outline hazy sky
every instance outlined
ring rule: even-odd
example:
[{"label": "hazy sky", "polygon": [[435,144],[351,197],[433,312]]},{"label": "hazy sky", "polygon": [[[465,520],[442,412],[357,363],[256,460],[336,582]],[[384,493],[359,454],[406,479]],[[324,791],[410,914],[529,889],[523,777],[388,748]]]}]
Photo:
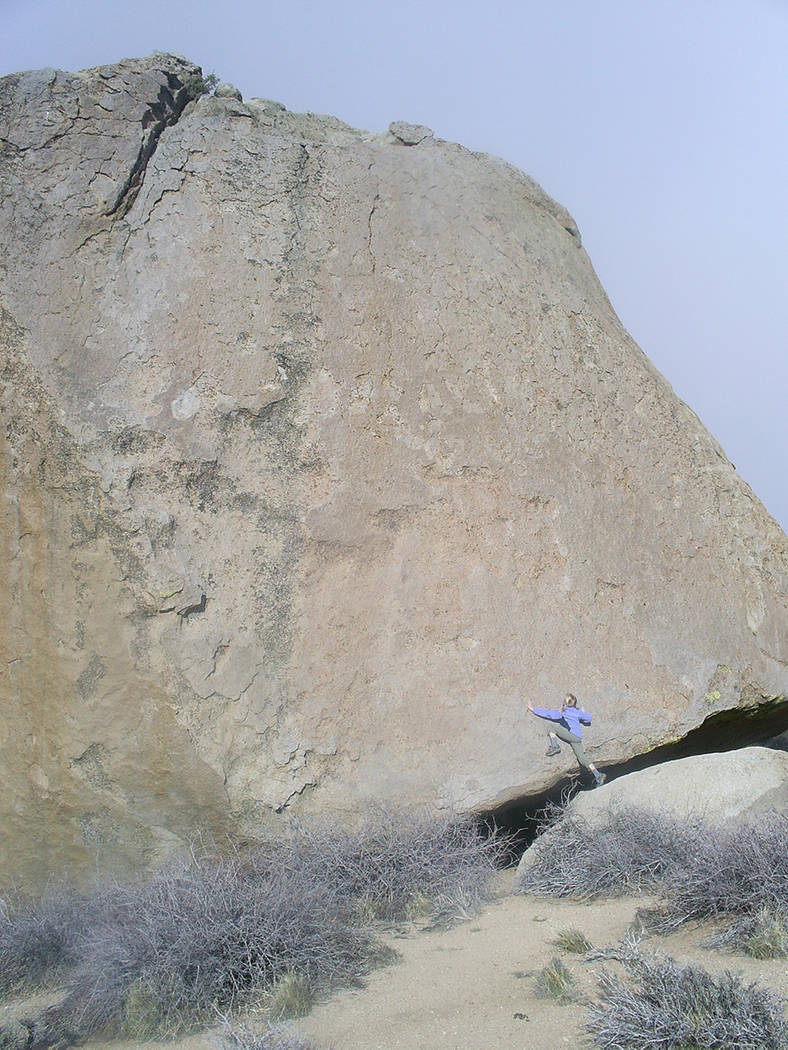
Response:
[{"label": "hazy sky", "polygon": [[464,0],[238,0],[234,3],[170,0],[0,0],[0,74],[45,66],[74,70],[160,50],[177,51],[239,87],[246,97],[276,98],[291,109],[331,113],[358,127],[381,132],[394,118],[430,125],[438,136],[499,155],[529,173],[574,215],[595,268],[622,321],[679,395],[694,409],[771,513],[788,529],[788,30],[788,0],[505,0],[486,4]]}]

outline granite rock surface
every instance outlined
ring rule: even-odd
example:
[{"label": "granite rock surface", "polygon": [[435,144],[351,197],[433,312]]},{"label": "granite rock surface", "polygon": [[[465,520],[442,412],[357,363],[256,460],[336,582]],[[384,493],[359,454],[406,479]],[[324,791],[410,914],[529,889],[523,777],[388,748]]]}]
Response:
[{"label": "granite rock surface", "polygon": [[569,688],[595,716],[586,740],[592,760],[618,762],[683,735],[715,713],[755,708],[785,694],[788,677],[788,542],[690,409],[680,401],[623,329],[600,286],[571,217],[522,172],[400,120],[381,134],[362,133],[331,117],[291,113],[275,101],[194,95],[201,70],[177,56],[159,54],[72,74],[47,69],[0,80],[0,320],[2,343],[0,658],[1,878],[41,882],[50,871],[83,871],[105,861],[121,872],[158,861],[198,831],[251,835],[291,813],[356,809],[371,799],[484,809],[544,788],[554,773],[524,703],[553,707]]},{"label": "granite rock surface", "polygon": [[[579,821],[592,830],[604,826],[612,814],[637,810],[666,817],[679,823],[698,820],[710,827],[728,828],[759,822],[772,813],[788,813],[788,753],[766,747],[748,747],[727,752],[700,754],[670,761],[619,777],[600,788],[575,794],[565,810],[570,818]],[[551,840],[552,828],[547,828],[524,853],[518,866],[518,877],[522,876],[535,865],[545,844]]]}]

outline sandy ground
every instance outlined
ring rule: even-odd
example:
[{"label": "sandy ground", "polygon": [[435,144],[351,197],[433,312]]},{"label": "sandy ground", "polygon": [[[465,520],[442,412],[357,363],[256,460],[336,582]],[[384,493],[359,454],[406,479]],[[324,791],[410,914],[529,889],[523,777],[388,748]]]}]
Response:
[{"label": "sandy ground", "polygon": [[[552,941],[562,928],[578,928],[598,949],[616,944],[628,931],[638,909],[650,905],[652,897],[628,897],[585,903],[516,896],[511,893],[514,872],[501,874],[496,899],[476,918],[448,930],[426,930],[413,925],[387,933],[387,941],[400,955],[399,961],[369,975],[364,988],[341,991],[315,1006],[308,1017],[292,1022],[294,1030],[324,1050],[560,1050],[561,1046],[590,1047],[583,1029],[588,1009],[582,1002],[563,1005],[535,996],[534,975],[558,955],[574,975],[580,993],[588,999],[596,998],[596,976],[604,963],[561,952]],[[748,981],[757,981],[788,998],[788,960],[757,961],[744,955],[712,952],[699,946],[710,930],[706,927],[645,941],[642,948],[662,952],[682,961],[696,961],[715,974],[728,968]],[[171,1050],[218,1050],[218,1032],[209,1031],[161,1045]],[[142,1044],[126,1041],[84,1044],[92,1050],[132,1050]],[[16,1012],[19,1004],[4,1004],[0,1013]],[[260,1019],[249,1017],[250,1028]]]},{"label": "sandy ground", "polygon": [[[586,904],[510,895],[512,873],[505,874],[500,897],[475,920],[447,931],[420,932],[389,940],[401,955],[401,962],[371,975],[365,989],[341,992],[318,1006],[294,1027],[319,1046],[342,1050],[537,1050],[588,1045],[583,1028],[588,1010],[582,1003],[563,1005],[535,996],[534,975],[557,956],[568,966],[583,997],[596,998],[596,975],[605,962],[589,962],[559,950],[553,942],[560,929],[578,928],[597,949],[615,944],[628,932],[638,909],[652,904],[652,898],[618,898]],[[695,929],[665,938],[650,938],[642,947],[698,962],[713,973],[728,969],[750,980],[758,980],[788,998],[788,962],[784,960],[761,962],[748,957],[711,952],[698,946],[709,931]]]}]

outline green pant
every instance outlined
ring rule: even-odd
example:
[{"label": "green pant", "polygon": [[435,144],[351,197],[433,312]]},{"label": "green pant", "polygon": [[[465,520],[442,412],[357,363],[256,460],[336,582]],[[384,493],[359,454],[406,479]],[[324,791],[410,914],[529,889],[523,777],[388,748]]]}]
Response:
[{"label": "green pant", "polygon": [[568,743],[571,747],[579,764],[586,769],[590,769],[590,763],[584,750],[581,738],[577,736],[563,726],[554,722],[550,732],[555,734],[562,741]]}]

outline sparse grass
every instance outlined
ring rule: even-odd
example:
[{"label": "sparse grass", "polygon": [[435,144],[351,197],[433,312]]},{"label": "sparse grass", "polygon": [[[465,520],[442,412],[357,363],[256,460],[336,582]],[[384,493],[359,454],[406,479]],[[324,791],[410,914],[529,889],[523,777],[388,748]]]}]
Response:
[{"label": "sparse grass", "polygon": [[576,928],[564,928],[557,932],[554,942],[558,947],[567,952],[577,954],[584,954],[592,949],[593,946],[583,932]]},{"label": "sparse grass", "polygon": [[412,896],[405,907],[405,918],[410,921],[414,921],[427,918],[434,913],[435,901],[431,900],[423,892],[417,891]]},{"label": "sparse grass", "polygon": [[119,1034],[124,1038],[145,1042],[162,1037],[171,1038],[192,1028],[195,1022],[195,1015],[190,1009],[179,1013],[173,1010],[167,1011],[166,1018],[161,1005],[162,998],[161,990],[154,990],[142,979],[131,984],[125,991],[122,1001]]},{"label": "sparse grass", "polygon": [[361,827],[351,830],[326,821],[294,826],[291,835],[221,857],[197,856],[132,884],[117,885],[83,896],[64,891],[43,900],[7,904],[0,919],[0,987],[32,986],[54,976],[66,979],[65,1000],[36,1019],[36,1036],[46,1041],[79,1041],[98,1031],[139,1039],[174,1034],[212,1019],[216,1010],[231,1011],[267,992],[273,1014],[280,1016],[303,1014],[315,993],[338,984],[356,982],[372,967],[391,960],[392,952],[375,939],[373,923],[404,920],[416,913],[444,923],[477,908],[506,845],[488,838],[469,820],[387,810],[371,814]]},{"label": "sparse grass", "polygon": [[783,912],[779,914],[765,907],[757,915],[751,931],[744,942],[745,951],[754,957],[760,959],[767,959],[784,958],[788,956],[788,916]]},{"label": "sparse grass", "polygon": [[618,977],[604,971],[599,979],[603,1002],[591,1006],[591,1021],[585,1026],[600,1050],[765,1050],[784,1050],[788,1044],[788,1028],[783,1013],[783,1001],[755,984],[746,985],[737,977],[727,972],[717,979],[698,966],[682,966],[671,958],[641,954],[637,946],[629,943],[616,955],[628,976]]},{"label": "sparse grass", "polygon": [[751,934],[744,943],[744,949],[746,953],[758,959],[768,959],[785,958],[788,954],[788,933],[784,923],[771,917],[767,920],[761,920]]},{"label": "sparse grass", "polygon": [[579,997],[574,978],[570,971],[559,958],[554,958],[551,963],[544,967],[537,975],[534,982],[534,992],[538,998],[550,998],[562,1004],[577,1001]]},{"label": "sparse grass", "polygon": [[305,1016],[310,1012],[315,999],[315,993],[313,987],[307,979],[297,973],[289,972],[277,980],[272,989],[267,1004],[270,1015],[273,1020],[278,1021]]},{"label": "sparse grass", "polygon": [[762,908],[758,912],[738,917],[724,929],[706,942],[708,947],[720,947],[742,951],[758,959],[788,958],[788,907],[771,908],[767,906]]}]

